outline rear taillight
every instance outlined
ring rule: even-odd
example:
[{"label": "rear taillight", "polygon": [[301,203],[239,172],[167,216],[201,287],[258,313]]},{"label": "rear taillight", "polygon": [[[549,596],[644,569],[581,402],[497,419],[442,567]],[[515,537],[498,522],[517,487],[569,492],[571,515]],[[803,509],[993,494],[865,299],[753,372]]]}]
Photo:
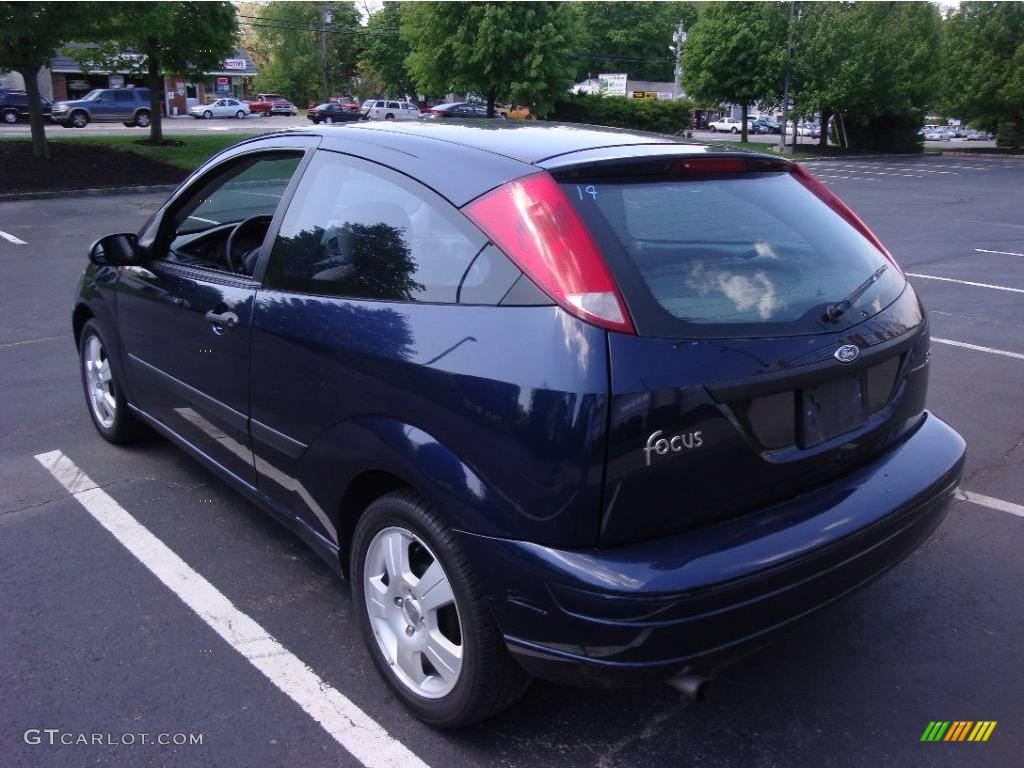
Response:
[{"label": "rear taillight", "polygon": [[597,247],[579,216],[552,177],[544,171],[503,185],[475,200],[463,209],[466,214],[537,286],[562,307],[581,319],[609,330],[633,334],[635,331],[621,295]]},{"label": "rear taillight", "polygon": [[792,176],[837,213],[867,239],[899,270],[899,266],[885,247],[868,226],[829,189],[799,164],[792,164],[791,169]]},{"label": "rear taillight", "polygon": [[438,110],[430,110],[429,114],[433,116],[434,117],[443,117],[443,112]]}]

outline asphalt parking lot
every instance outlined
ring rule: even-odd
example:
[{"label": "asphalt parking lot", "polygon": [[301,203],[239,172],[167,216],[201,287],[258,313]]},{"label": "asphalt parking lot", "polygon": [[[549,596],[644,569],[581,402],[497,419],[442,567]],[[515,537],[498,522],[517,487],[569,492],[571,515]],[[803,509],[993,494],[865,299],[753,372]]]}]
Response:
[{"label": "asphalt parking lot", "polygon": [[[466,766],[999,766],[1024,765],[1024,432],[1024,160],[946,157],[814,162],[810,169],[866,220],[901,263],[931,312],[933,344],[929,407],[965,435],[970,450],[961,499],[925,545],[881,579],[720,673],[704,703],[691,702],[666,686],[626,691],[586,691],[537,682],[513,710],[465,731],[444,734],[418,723],[391,696],[361,645],[347,588],[302,544],[176,448],[155,436],[128,449],[108,445],[95,433],[83,400],[70,328],[71,298],[90,243],[101,234],[137,229],[162,200],[160,195],[86,197],[0,203],[0,403],[0,601],[6,617],[0,625],[0,752],[4,766],[213,765]],[[190,569],[210,588],[277,642],[246,634],[232,644],[121,545],[80,503],[84,491],[128,513],[167,549],[150,548],[162,563]],[[202,734],[202,744],[71,744],[25,743],[27,729],[54,729],[73,734]],[[986,743],[921,743],[922,732],[934,720],[998,721]],[[35,457],[58,450],[91,480],[48,469]],[[363,745],[358,759],[340,745]],[[319,692],[327,706],[309,705]]]}]

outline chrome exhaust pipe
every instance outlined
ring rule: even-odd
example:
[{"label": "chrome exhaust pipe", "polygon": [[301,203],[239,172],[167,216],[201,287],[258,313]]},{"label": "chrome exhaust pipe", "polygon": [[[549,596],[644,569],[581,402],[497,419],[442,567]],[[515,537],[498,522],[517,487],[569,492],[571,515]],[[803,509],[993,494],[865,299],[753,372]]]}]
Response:
[{"label": "chrome exhaust pipe", "polygon": [[710,679],[701,675],[693,673],[683,673],[667,681],[669,685],[686,696],[693,701],[702,701],[705,699]]}]

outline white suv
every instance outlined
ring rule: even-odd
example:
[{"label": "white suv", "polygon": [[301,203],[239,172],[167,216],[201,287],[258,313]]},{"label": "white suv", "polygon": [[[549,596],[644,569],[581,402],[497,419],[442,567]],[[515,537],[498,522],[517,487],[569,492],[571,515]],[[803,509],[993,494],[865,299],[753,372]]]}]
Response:
[{"label": "white suv", "polygon": [[711,131],[722,131],[734,133],[738,133],[742,128],[742,120],[730,117],[725,117],[709,123],[709,127]]},{"label": "white suv", "polygon": [[391,101],[378,100],[369,102],[369,107],[366,111],[366,116],[371,120],[417,120],[421,114],[420,108],[414,103],[403,101]]}]

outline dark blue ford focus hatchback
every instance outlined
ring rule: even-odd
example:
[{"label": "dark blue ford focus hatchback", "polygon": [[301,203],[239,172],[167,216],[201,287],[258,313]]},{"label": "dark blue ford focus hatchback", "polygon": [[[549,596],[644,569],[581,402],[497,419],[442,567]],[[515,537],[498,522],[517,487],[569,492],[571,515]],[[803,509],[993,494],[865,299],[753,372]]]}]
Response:
[{"label": "dark blue ford focus hatchback", "polygon": [[668,680],[692,691],[707,672],[740,647],[862,586],[910,553],[939,523],[962,471],[965,447],[959,435],[924,409],[930,356],[926,314],[896,262],[860,219],[798,165],[775,158],[684,143],[668,137],[568,126],[385,124],[279,133],[251,139],[218,154],[190,176],[138,234],[111,235],[94,244],[72,316],[86,397],[96,428],[111,442],[127,441],[144,424],[171,439],[297,533],[352,582],[357,619],[373,660],[397,694],[422,720],[452,726],[482,719],[515,701],[532,675],[594,684]]}]

